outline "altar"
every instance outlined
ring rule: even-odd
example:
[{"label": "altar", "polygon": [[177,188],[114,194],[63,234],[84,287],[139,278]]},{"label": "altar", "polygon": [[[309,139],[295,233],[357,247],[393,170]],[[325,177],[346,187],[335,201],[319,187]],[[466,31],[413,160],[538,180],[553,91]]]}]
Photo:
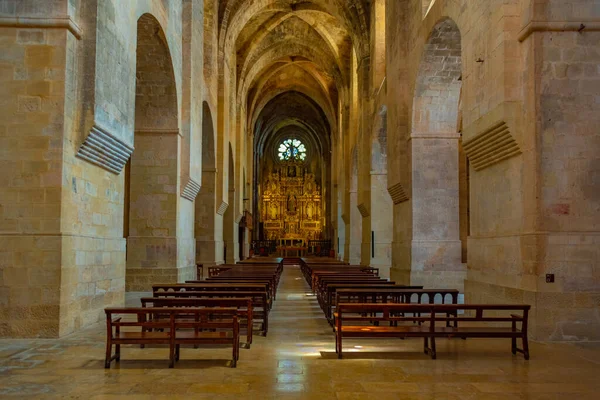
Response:
[{"label": "altar", "polygon": [[320,186],[316,182],[315,175],[298,163],[287,163],[285,167],[281,167],[266,175],[261,186],[261,219],[264,231],[264,240],[278,240],[280,247],[305,248],[309,240],[317,240],[321,238],[323,222],[322,197]]},{"label": "altar", "polygon": [[278,240],[277,252],[279,257],[304,257],[308,248],[306,239],[300,238],[282,238]]}]

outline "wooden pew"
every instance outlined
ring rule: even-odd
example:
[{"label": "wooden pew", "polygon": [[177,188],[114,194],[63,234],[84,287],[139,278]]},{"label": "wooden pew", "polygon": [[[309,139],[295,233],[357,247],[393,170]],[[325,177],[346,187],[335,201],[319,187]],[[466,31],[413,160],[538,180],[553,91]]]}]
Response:
[{"label": "wooden pew", "polygon": [[[239,355],[239,327],[237,309],[233,308],[112,308],[106,308],[107,337],[106,346],[105,368],[109,368],[112,361],[120,362],[121,353],[121,345],[148,345],[165,344],[169,346],[169,368],[173,368],[175,362],[179,359],[180,345],[217,344],[232,344],[232,354],[231,367],[235,368]],[[215,315],[227,316],[227,320],[213,321],[209,318]],[[152,319],[153,314],[167,315],[166,318]],[[122,316],[135,316],[137,320],[124,320]],[[215,330],[218,329],[225,331],[207,332],[203,330]],[[113,345],[115,346],[115,355],[111,354]]]},{"label": "wooden pew", "polygon": [[240,324],[245,320],[246,324],[247,334],[245,348],[250,349],[253,337],[253,310],[252,299],[248,297],[242,298],[193,298],[145,297],[141,299],[142,308],[180,308],[184,307],[201,308],[216,308],[220,307],[227,308],[237,308]]},{"label": "wooden pew", "polygon": [[270,301],[266,292],[226,291],[189,291],[160,291],[152,293],[154,298],[177,298],[181,299],[190,298],[205,298],[209,299],[222,298],[238,298],[236,299],[250,298],[253,303],[253,321],[261,320],[261,332],[263,336],[267,336],[269,324],[269,311],[271,307]]},{"label": "wooden pew", "polygon": [[240,277],[224,278],[217,276],[202,281],[196,280],[192,280],[186,281],[186,284],[201,285],[228,284],[234,285],[245,284],[256,284],[265,285],[265,288],[268,292],[273,300],[277,299],[276,298],[276,287],[274,279],[269,278],[255,277],[257,278]]},{"label": "wooden pew", "polygon": [[392,290],[406,288],[406,286],[396,285],[394,281],[381,281],[383,282],[355,283],[335,283],[327,284],[324,290],[323,299],[323,304],[322,308],[326,317],[330,323],[333,323],[333,316],[332,309],[335,305],[335,297],[338,290],[347,289],[353,289],[380,290],[385,290],[387,289]]},{"label": "wooden pew", "polygon": [[331,305],[333,301],[333,295],[337,289],[346,288],[351,288],[355,287],[362,288],[380,287],[389,288],[396,287],[395,282],[391,282],[386,280],[350,280],[336,279],[338,280],[325,281],[317,292],[317,299],[326,316],[328,314],[326,310],[328,305]]},{"label": "wooden pew", "polygon": [[[528,345],[527,332],[529,305],[483,305],[431,304],[367,303],[339,303],[335,315],[336,350],[338,358],[342,358],[343,344],[343,337],[383,338],[398,337],[398,338],[415,337],[424,338],[424,353],[430,355],[432,359],[437,359],[435,338],[511,338],[512,354],[522,353],[527,361],[530,357]],[[369,325],[373,322],[390,322],[390,326],[380,326]],[[475,316],[458,314],[459,309],[474,312]],[[500,312],[511,313],[507,316],[486,316],[490,312],[496,314]],[[420,322],[420,324],[400,325],[399,322]],[[522,340],[522,348],[517,348],[517,338]],[[522,312],[520,315],[513,312]]]},{"label": "wooden pew", "polygon": [[386,280],[371,274],[363,273],[359,273],[355,274],[337,274],[329,275],[331,274],[324,275],[318,274],[314,276],[312,290],[316,293],[323,290],[326,284],[331,282],[363,282],[367,283],[367,281],[388,281]]},{"label": "wooden pew", "polygon": [[152,285],[153,293],[164,291],[222,291],[231,291],[266,292],[270,301],[272,298],[271,293],[266,284],[252,283],[254,284],[240,283],[227,283],[211,281],[202,281],[197,283],[158,284]]},{"label": "wooden pew", "polygon": [[[338,304],[345,303],[397,303],[420,304],[434,304],[437,297],[441,298],[441,304],[458,304],[458,299],[459,291],[455,289],[424,289],[420,286],[411,287],[409,286],[398,286],[394,288],[378,288],[374,287],[368,288],[341,288],[336,291],[333,308],[337,309]],[[333,317],[331,323],[335,322]]]},{"label": "wooden pew", "polygon": [[350,265],[336,264],[332,265],[326,264],[308,264],[304,261],[301,265],[301,271],[305,278],[308,284],[312,286],[312,277],[313,273],[317,272],[321,272],[323,273],[329,271],[333,272],[340,271],[351,271],[360,272],[366,267],[358,265]]}]

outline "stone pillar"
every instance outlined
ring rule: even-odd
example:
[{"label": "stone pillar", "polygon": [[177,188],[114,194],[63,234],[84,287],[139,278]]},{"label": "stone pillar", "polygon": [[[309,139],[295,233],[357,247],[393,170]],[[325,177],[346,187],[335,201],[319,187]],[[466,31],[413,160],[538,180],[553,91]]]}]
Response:
[{"label": "stone pillar", "polygon": [[225,264],[236,264],[239,260],[239,241],[238,237],[239,221],[236,217],[235,212],[235,196],[236,192],[235,189],[229,189],[229,204],[223,218],[223,228],[225,252]]},{"label": "stone pillar", "polygon": [[391,259],[392,255],[391,252],[392,236],[394,220],[391,216],[393,215],[393,202],[387,190],[387,173],[371,172],[371,222],[374,239],[373,246],[374,254],[369,265],[380,269],[380,276],[390,278]]},{"label": "stone pillar", "polygon": [[459,227],[459,193],[458,134],[443,136],[412,135],[412,199],[413,227],[411,273],[411,283],[428,287],[450,287],[462,290],[464,286],[465,269],[461,262],[461,247]]},{"label": "stone pillar", "polygon": [[[87,254],[82,251],[76,260],[76,253],[68,246],[79,238],[74,235],[65,235],[61,229],[64,199],[72,189],[84,189],[83,185],[65,180],[63,160],[67,138],[71,134],[75,103],[71,100],[77,86],[74,77],[74,56],[81,31],[70,15],[65,18],[66,1],[47,4],[14,3],[14,9],[4,7],[3,12],[14,12],[14,16],[4,15],[0,28],[0,143],[0,165],[3,172],[0,176],[0,278],[0,337],[55,337],[75,329],[74,323],[67,327],[61,326],[61,313],[66,321],[70,316],[71,298],[62,295],[61,287],[69,284],[63,277],[63,261],[71,268],[65,278],[77,277],[76,262],[85,263]],[[36,18],[43,18],[50,29],[41,28],[37,25],[27,26]],[[110,256],[98,253],[98,262],[111,261]],[[98,244],[91,237],[87,245]],[[96,256],[90,248],[90,258],[95,260]],[[72,229],[72,225],[64,224],[64,230]],[[87,296],[89,287],[81,288]],[[65,20],[73,24],[68,29]],[[29,15],[32,19],[18,19]],[[71,294],[71,287],[64,291]],[[88,269],[90,281],[92,271]]]},{"label": "stone pillar", "polygon": [[126,287],[127,291],[149,291],[153,282],[178,282],[178,251],[177,228],[178,201],[177,184],[178,161],[177,154],[179,136],[177,132],[163,133],[137,131],[135,135],[135,150],[131,159],[129,235],[127,241],[127,258]]},{"label": "stone pillar", "polygon": [[371,79],[371,58],[367,56],[360,61],[357,71],[358,77],[359,109],[359,127],[357,141],[357,167],[358,171],[357,202],[358,211],[361,217],[361,233],[360,264],[367,266],[371,264],[371,231],[372,227],[371,222],[371,178],[370,174],[371,168],[371,139],[373,114],[372,110],[373,98]]},{"label": "stone pillar", "polygon": [[350,191],[350,212],[349,223],[346,228],[349,228],[349,247],[348,249],[349,253],[348,262],[352,265],[359,265],[361,262],[362,230],[362,216],[358,208],[358,193],[355,191]]},{"label": "stone pillar", "polygon": [[[196,198],[195,217],[196,258],[196,263],[203,264],[205,268],[212,266],[217,265],[217,260],[222,260],[222,240],[218,242],[217,237],[223,238],[216,235],[217,226],[216,221],[218,215],[216,207],[216,195],[215,191],[217,174],[216,169],[204,169],[202,175],[202,184],[200,192]],[[219,254],[219,247],[221,251]]]}]

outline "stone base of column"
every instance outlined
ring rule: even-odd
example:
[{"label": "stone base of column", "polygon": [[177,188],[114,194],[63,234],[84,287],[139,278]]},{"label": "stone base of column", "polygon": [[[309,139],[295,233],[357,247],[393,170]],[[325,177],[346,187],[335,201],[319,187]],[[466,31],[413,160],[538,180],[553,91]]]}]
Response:
[{"label": "stone base of column", "polygon": [[224,241],[206,240],[197,239],[196,242],[196,263],[203,265],[203,269],[204,277],[198,277],[198,279],[206,278],[208,275],[208,268],[218,265],[224,264],[223,254],[224,245]]},{"label": "stone base of column", "polygon": [[371,267],[380,269],[379,270],[379,275],[381,278],[390,279],[391,275],[391,265],[387,264],[381,264],[371,263]]},{"label": "stone base of column", "polygon": [[234,264],[240,261],[239,256],[239,242],[227,241],[225,242],[226,250],[226,255],[225,264],[229,264],[234,263]]},{"label": "stone base of column", "polygon": [[125,280],[126,282],[126,291],[131,292],[147,292],[152,290],[152,284],[165,283],[177,283],[179,280],[179,275],[180,271],[177,267],[177,239],[174,237],[129,237],[127,240],[127,263]]},{"label": "stone base of column", "polygon": [[410,285],[418,286],[422,286],[425,288],[437,288],[458,289],[462,294],[464,291],[464,283],[466,276],[466,271],[410,271]]},{"label": "stone base of column", "polygon": [[466,278],[466,265],[461,262],[461,244],[460,240],[413,240],[411,244],[411,250],[412,258],[411,262],[410,281],[411,285],[422,285],[426,288],[456,288],[462,292],[464,289],[464,281]]}]

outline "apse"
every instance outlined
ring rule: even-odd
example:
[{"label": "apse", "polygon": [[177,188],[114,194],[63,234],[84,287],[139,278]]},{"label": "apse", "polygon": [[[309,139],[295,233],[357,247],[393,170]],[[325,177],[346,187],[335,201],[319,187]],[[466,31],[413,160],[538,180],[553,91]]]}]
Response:
[{"label": "apse", "polygon": [[261,111],[255,123],[254,160],[254,196],[256,200],[254,205],[255,225],[255,240],[279,240],[286,239],[307,242],[311,240],[319,240],[330,239],[329,215],[331,206],[328,186],[331,180],[330,155],[330,126],[328,120],[321,107],[307,95],[296,91],[288,91],[273,98]]}]

